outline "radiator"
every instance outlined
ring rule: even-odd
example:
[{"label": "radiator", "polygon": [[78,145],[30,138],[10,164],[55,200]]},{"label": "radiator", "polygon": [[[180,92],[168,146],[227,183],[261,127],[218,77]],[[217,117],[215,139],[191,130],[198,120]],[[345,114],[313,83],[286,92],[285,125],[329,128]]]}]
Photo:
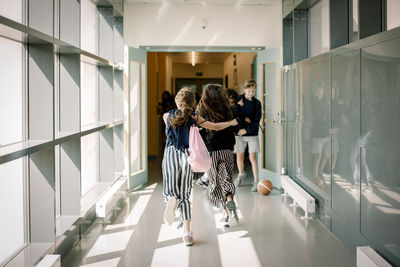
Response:
[{"label": "radiator", "polygon": [[315,199],[300,186],[293,180],[288,176],[284,175],[285,176],[281,176],[281,185],[284,190],[284,192],[283,196],[290,196],[293,200],[293,204],[290,205],[293,206],[300,206],[304,211],[306,216],[302,216],[301,219],[311,219],[314,217],[309,216],[309,213],[314,213],[315,211]]},{"label": "radiator", "polygon": [[360,267],[388,267],[392,266],[375,251],[370,247],[368,246],[360,246],[358,247],[357,248],[357,266]]},{"label": "radiator", "polygon": [[125,194],[127,186],[127,180],[125,179],[120,179],[113,184],[109,190],[105,192],[103,196],[96,202],[96,214],[98,217],[105,218],[116,205],[119,199],[120,199],[125,196]]},{"label": "radiator", "polygon": [[50,255],[46,255],[36,266],[37,267],[60,267],[61,265],[61,261],[60,263],[61,258],[60,255],[54,254]]}]

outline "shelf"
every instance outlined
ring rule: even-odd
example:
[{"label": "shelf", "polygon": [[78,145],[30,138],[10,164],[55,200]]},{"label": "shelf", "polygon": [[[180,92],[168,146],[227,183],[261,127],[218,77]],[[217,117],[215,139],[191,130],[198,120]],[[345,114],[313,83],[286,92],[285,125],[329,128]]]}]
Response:
[{"label": "shelf", "polygon": [[106,59],[93,54],[89,52],[83,50],[75,46],[34,29],[31,28],[23,24],[19,23],[0,15],[0,35],[13,40],[20,42],[31,44],[54,44],[54,52],[62,54],[81,54],[83,57],[83,61],[93,64],[101,66],[108,66],[117,68],[118,64]]},{"label": "shelf", "polygon": [[81,132],[63,132],[56,134],[55,139],[53,140],[29,140],[13,144],[2,146],[0,146],[0,165],[22,157],[27,156],[31,154],[60,144],[68,140],[86,135],[102,130],[112,128],[116,126],[123,125],[124,120],[120,120],[112,123],[108,122],[102,123],[97,123],[86,125],[81,127]]},{"label": "shelf", "polygon": [[113,125],[114,127],[117,126],[123,125],[124,121],[123,119],[115,121],[114,121]]},{"label": "shelf", "polygon": [[55,135],[55,140],[54,140],[56,144],[60,144],[70,139],[77,138],[81,136],[81,132],[60,132]]},{"label": "shelf", "polygon": [[81,50],[81,61],[94,65],[103,66],[108,66],[117,68],[117,64],[114,64],[113,62],[106,59],[100,57],[89,52]]},{"label": "shelf", "polygon": [[81,136],[87,135],[94,132],[106,129],[111,128],[115,125],[114,124],[109,122],[98,122],[100,123],[95,123],[82,126],[81,129]]},{"label": "shelf", "polygon": [[2,164],[28,155],[42,150],[52,146],[53,142],[52,140],[29,140],[25,141],[0,147],[0,164]]}]

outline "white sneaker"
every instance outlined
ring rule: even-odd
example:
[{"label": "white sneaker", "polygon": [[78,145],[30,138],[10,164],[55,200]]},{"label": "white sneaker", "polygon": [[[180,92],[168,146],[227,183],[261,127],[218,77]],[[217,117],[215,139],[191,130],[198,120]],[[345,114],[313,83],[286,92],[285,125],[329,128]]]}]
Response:
[{"label": "white sneaker", "polygon": [[167,225],[171,225],[173,223],[175,216],[175,210],[177,201],[175,197],[170,197],[168,200],[165,210],[164,215],[164,221]]},{"label": "white sneaker", "polygon": [[253,192],[257,192],[257,188],[258,184],[259,183],[255,182],[252,187],[250,191]]},{"label": "white sneaker", "polygon": [[234,182],[235,187],[241,186],[240,185],[242,181],[243,183],[243,181],[246,176],[246,174],[244,173],[242,174],[238,174],[236,180]]},{"label": "white sneaker", "polygon": [[182,238],[184,243],[186,246],[190,246],[193,245],[194,241],[193,239],[193,235],[192,232],[185,232]]}]

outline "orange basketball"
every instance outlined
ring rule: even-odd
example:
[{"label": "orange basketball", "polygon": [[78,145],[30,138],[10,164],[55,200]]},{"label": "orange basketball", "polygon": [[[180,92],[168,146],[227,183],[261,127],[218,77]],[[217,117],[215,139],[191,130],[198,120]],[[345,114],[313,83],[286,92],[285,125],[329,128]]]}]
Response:
[{"label": "orange basketball", "polygon": [[257,187],[258,192],[263,195],[268,195],[272,192],[273,188],[273,185],[271,181],[267,179],[262,179],[264,180],[259,181]]}]

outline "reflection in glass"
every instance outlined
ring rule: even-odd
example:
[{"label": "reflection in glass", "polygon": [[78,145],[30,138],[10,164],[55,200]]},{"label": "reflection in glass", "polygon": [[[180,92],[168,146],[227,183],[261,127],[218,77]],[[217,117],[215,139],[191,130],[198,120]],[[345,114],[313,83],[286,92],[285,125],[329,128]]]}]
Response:
[{"label": "reflection in glass", "polygon": [[330,167],[329,161],[332,161],[331,156],[330,110],[330,103],[331,97],[329,67],[329,60],[325,60],[311,64],[305,64],[301,68],[300,77],[300,94],[297,113],[298,121],[296,127],[298,127],[296,136],[298,144],[298,157],[297,162],[298,168],[297,172],[300,172],[299,178],[308,184],[324,198],[330,195]]},{"label": "reflection in glass", "polygon": [[363,171],[363,175],[366,177],[367,181],[367,186],[369,190],[371,188],[371,184],[373,184],[373,180],[366,160],[366,153],[360,153],[360,148],[365,150],[368,140],[369,135],[370,137],[371,131],[370,129],[367,133],[360,137],[358,141],[354,144],[354,148],[351,154],[350,159],[351,164],[353,172],[353,181],[352,190],[356,190],[359,189],[360,185],[361,169],[361,167]]}]

